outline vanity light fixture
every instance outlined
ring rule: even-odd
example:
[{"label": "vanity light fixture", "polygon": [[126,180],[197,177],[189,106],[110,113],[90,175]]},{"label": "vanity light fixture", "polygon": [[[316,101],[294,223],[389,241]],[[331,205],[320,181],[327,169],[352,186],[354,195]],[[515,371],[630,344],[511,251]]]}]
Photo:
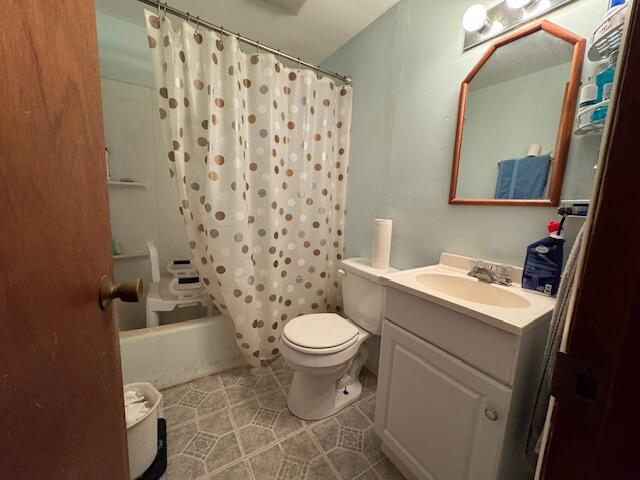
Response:
[{"label": "vanity light fixture", "polygon": [[537,3],[537,0],[506,0],[506,3],[508,7],[512,9],[529,8],[533,6]]},{"label": "vanity light fixture", "polygon": [[504,33],[519,27],[550,12],[576,1],[577,0],[496,0],[496,5],[487,8],[482,4],[475,4],[468,8],[463,17],[464,37],[463,52],[490,40]]},{"label": "vanity light fixture", "polygon": [[480,4],[475,4],[468,8],[463,17],[463,28],[468,32],[478,32],[480,33],[485,32],[490,29],[493,23],[488,17],[486,8]]}]

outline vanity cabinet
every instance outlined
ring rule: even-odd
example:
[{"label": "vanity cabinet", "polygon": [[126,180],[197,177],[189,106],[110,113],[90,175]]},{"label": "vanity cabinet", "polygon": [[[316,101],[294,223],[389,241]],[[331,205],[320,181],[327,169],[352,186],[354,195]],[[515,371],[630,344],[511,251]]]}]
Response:
[{"label": "vanity cabinet", "polygon": [[540,372],[541,359],[550,315],[533,324],[518,336],[452,310],[398,290],[388,288],[382,337],[375,424],[383,443],[383,450],[403,472],[408,479],[425,480],[516,480],[533,478],[533,472],[524,455],[524,441]]},{"label": "vanity cabinet", "polygon": [[384,326],[382,350],[385,371],[382,380],[386,382],[383,390],[388,392],[379,405],[380,421],[385,427],[383,431],[384,439],[422,479],[493,479],[505,429],[504,416],[508,409],[512,391],[506,387],[476,371],[461,361],[392,323],[387,321]]}]

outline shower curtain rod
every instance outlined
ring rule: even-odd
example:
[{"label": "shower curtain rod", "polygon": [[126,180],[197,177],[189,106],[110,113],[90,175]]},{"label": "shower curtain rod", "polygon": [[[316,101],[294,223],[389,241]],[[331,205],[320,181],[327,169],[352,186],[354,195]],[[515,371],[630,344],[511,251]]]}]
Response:
[{"label": "shower curtain rod", "polygon": [[156,8],[160,11],[170,14],[206,28],[228,36],[235,36],[239,41],[275,55],[278,57],[284,57],[298,64],[312,69],[323,74],[337,79],[343,82],[347,85],[350,85],[352,80],[350,76],[342,75],[325,69],[317,65],[304,61],[299,58],[285,53],[239,34],[229,31],[222,26],[218,26],[201,19],[197,16],[195,17],[188,12],[184,12],[157,0],[137,0],[140,2]]}]

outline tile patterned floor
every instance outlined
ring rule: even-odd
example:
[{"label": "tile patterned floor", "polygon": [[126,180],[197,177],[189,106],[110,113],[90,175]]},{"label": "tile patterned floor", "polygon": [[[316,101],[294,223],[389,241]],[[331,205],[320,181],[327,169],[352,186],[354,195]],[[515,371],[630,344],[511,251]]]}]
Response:
[{"label": "tile patterned floor", "polygon": [[286,405],[286,397],[293,373],[279,357],[269,365],[261,368],[246,367],[235,369],[164,390],[164,410],[168,426],[168,468],[163,480],[403,480],[402,476],[380,450],[380,440],[373,430],[373,418],[375,406],[376,377],[364,369],[360,379],[364,386],[362,397],[353,405],[330,418],[315,422],[302,421],[288,412]]}]

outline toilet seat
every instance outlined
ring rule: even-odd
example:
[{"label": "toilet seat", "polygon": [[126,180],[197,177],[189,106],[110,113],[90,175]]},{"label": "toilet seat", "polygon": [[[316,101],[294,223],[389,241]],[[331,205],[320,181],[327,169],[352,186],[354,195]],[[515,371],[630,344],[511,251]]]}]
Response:
[{"label": "toilet seat", "polygon": [[339,352],[348,348],[358,341],[359,329],[349,321],[338,315],[329,313],[302,315],[291,320],[284,326],[282,340],[291,348],[299,352],[313,354],[327,354]]}]

